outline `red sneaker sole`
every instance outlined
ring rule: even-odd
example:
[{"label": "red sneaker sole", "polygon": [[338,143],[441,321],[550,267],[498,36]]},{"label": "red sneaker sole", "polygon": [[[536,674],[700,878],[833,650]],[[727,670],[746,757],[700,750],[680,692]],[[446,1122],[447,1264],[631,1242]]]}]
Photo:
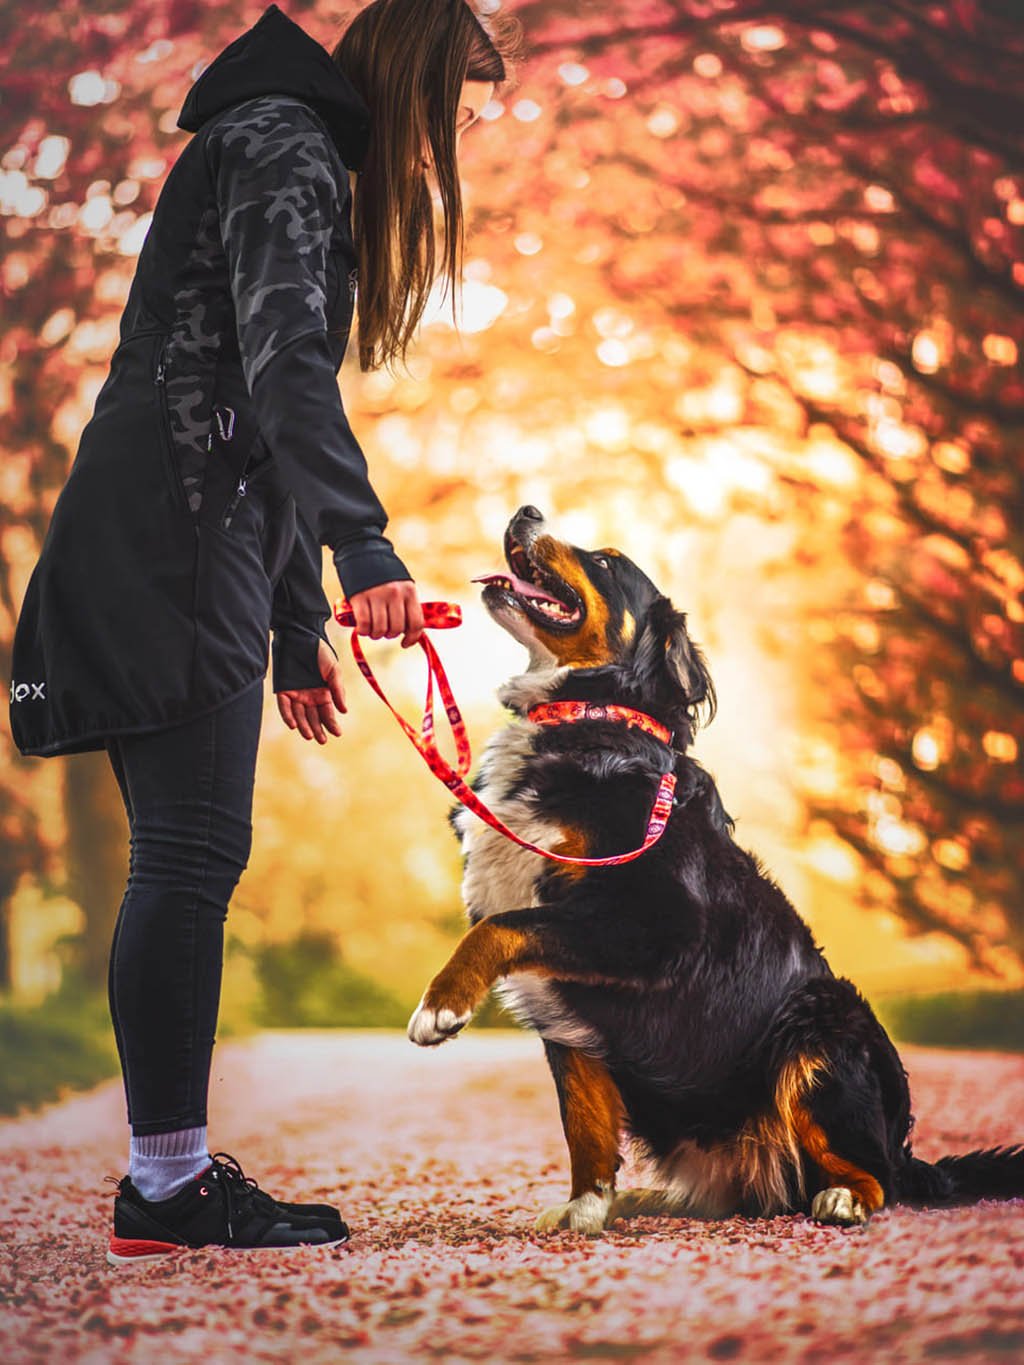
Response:
[{"label": "red sneaker sole", "polygon": [[[170,1254],[197,1250],[186,1245],[139,1239],[128,1239],[112,1236],[106,1255],[107,1263],[115,1266],[142,1263],[161,1259]],[[227,1248],[234,1251],[272,1251],[285,1252],[316,1248],[335,1247],[348,1242],[348,1236],[323,1243],[305,1243],[291,1247],[271,1247]]]},{"label": "red sneaker sole", "polygon": [[109,1264],[116,1265],[135,1263],[159,1259],[174,1252],[188,1250],[186,1246],[152,1240],[120,1238],[112,1235],[106,1257]]}]

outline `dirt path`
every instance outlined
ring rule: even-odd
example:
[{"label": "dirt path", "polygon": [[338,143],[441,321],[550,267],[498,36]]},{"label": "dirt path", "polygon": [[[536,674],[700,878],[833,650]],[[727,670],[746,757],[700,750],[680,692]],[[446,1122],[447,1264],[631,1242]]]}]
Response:
[{"label": "dirt path", "polygon": [[[110,1270],[103,1259],[110,1207],[103,1174],[121,1174],[121,1095],[114,1084],[0,1128],[0,1359],[5,1362],[304,1361],[354,1360],[392,1365],[406,1360],[867,1361],[1024,1361],[1024,1201],[946,1212],[886,1211],[865,1230],[823,1230],[798,1217],[706,1223],[645,1220],[591,1241],[568,1234],[545,1240],[531,1234],[535,1212],[565,1197],[566,1165],[554,1098],[537,1039],[516,1035],[473,1033],[426,1055],[392,1034],[268,1034],[217,1049],[213,1137],[275,1193],[338,1200],[356,1234],[344,1251],[246,1255],[203,1251],[131,1270]],[[923,1157],[1024,1137],[1024,1058],[906,1050],[918,1113],[917,1149]]]}]

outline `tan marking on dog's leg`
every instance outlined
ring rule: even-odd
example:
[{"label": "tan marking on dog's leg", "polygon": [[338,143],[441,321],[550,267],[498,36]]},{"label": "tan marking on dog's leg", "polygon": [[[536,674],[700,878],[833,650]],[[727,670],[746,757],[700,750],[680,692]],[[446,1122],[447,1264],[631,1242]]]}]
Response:
[{"label": "tan marking on dog's leg", "polygon": [[455,1035],[470,1019],[496,980],[510,970],[529,939],[528,934],[484,920],[467,932],[445,966],[429,985],[408,1026],[408,1037],[421,1046],[433,1046]]},{"label": "tan marking on dog's leg", "polygon": [[718,1150],[721,1157],[721,1186],[726,1187],[725,1172],[731,1167],[745,1202],[756,1207],[762,1216],[773,1216],[804,1200],[803,1162],[796,1127],[795,1111],[798,1105],[815,1083],[824,1065],[818,1058],[797,1055],[782,1066],[776,1081],[772,1107],[748,1120],[733,1143],[723,1143]]},{"label": "tan marking on dog's leg", "polygon": [[812,1216],[819,1221],[838,1223],[861,1223],[884,1206],[884,1193],[877,1179],[833,1151],[827,1134],[802,1105],[798,1105],[794,1113],[796,1134],[801,1147],[829,1181],[829,1187],[819,1192],[812,1203]]},{"label": "tan marking on dog's leg", "polygon": [[783,1064],[776,1082],[774,1099],[777,1111],[786,1129],[795,1130],[798,1125],[797,1110],[808,1093],[817,1083],[818,1077],[826,1070],[825,1063],[819,1058],[805,1055],[793,1058]]},{"label": "tan marking on dog's leg", "polygon": [[534,1225],[539,1232],[565,1228],[595,1234],[605,1226],[613,1202],[615,1175],[619,1161],[619,1138],[625,1109],[618,1090],[602,1061],[572,1048],[567,1053],[562,1089],[563,1126],[570,1157],[572,1179],[570,1202],[545,1210]]},{"label": "tan marking on dog's leg", "polygon": [[613,1187],[619,1160],[619,1139],[625,1110],[620,1093],[602,1061],[572,1048],[567,1056],[563,1095],[565,1110],[564,1128],[571,1161],[573,1198],[600,1185]]}]

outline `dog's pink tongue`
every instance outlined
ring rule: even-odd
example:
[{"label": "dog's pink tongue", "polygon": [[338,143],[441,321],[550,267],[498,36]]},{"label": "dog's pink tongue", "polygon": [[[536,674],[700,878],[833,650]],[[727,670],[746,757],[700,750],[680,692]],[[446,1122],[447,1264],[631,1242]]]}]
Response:
[{"label": "dog's pink tongue", "polygon": [[551,595],[530,582],[524,580],[509,572],[498,572],[476,577],[470,581],[477,583],[487,584],[495,582],[508,583],[519,595],[550,601],[554,600]]}]

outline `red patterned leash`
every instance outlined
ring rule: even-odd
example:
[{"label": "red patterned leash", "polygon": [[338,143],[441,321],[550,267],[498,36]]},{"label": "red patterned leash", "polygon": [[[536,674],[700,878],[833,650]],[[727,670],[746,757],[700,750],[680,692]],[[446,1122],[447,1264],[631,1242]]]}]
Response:
[{"label": "red patterned leash", "polygon": [[[579,857],[559,854],[525,840],[503,823],[481,800],[464,779],[473,759],[468,734],[443,665],[432,643],[424,632],[419,642],[427,658],[427,683],[422,726],[420,732],[391,705],[366,659],[355,629],[350,637],[351,651],[361,674],[389,710],[435,776],[467,807],[493,828],[523,848],[560,863],[595,867],[620,865],[638,858],[662,837],[672,811],[676,777],[672,771],[661,778],[643,843],[631,852],[603,858]],[[672,735],[651,718],[629,708],[578,703],[552,703],[536,708],[538,724],[552,724],[574,719],[613,719],[635,724],[669,743]],[[453,767],[439,751],[436,744],[433,705],[435,679],[456,746],[457,766]],[[422,605],[426,628],[450,629],[461,624],[461,609],[455,604],[425,601]],[[346,599],[338,598],[333,614],[340,625],[355,627],[355,617]]]},{"label": "red patterned leash", "polygon": [[[419,642],[427,657],[427,683],[422,725],[420,732],[392,706],[367,661],[355,629],[351,635],[351,650],[360,671],[372,689],[385,704],[411,742],[438,777],[448,785],[447,773],[452,772],[458,780],[470,770],[472,755],[467,731],[440,659],[427,635],[423,633]],[[457,754],[457,769],[453,770],[436,747],[433,702],[433,691],[435,677],[455,742]],[[426,627],[444,629],[457,627],[462,623],[461,609],[455,604],[440,602],[421,603]],[[340,598],[335,601],[334,614],[339,624],[355,628],[355,617],[346,599]]]}]

